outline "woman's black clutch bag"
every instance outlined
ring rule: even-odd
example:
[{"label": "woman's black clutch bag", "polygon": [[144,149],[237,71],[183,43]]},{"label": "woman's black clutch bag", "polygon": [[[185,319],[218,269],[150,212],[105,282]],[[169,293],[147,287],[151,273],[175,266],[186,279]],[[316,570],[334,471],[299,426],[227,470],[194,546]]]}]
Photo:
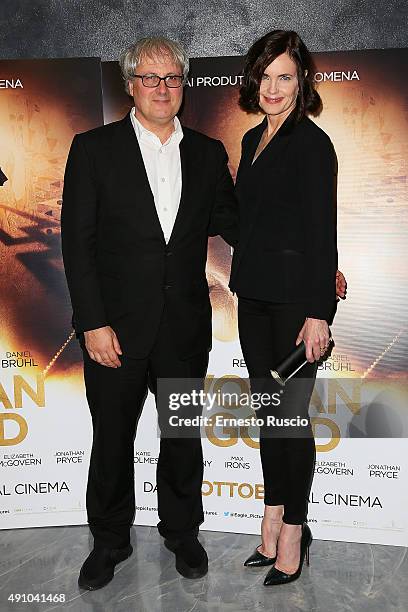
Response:
[{"label": "woman's black clutch bag", "polygon": [[[280,385],[284,386],[287,381],[292,377],[307,363],[306,354],[306,349],[303,341],[273,370],[271,370],[271,375]],[[328,343],[332,343],[332,338],[330,338]]]}]

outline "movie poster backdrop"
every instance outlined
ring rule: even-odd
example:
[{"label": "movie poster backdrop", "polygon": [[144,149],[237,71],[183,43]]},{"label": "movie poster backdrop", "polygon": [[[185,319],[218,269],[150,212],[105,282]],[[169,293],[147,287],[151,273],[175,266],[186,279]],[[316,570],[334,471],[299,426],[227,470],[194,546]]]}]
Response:
[{"label": "movie poster backdrop", "polygon": [[[319,379],[311,404],[317,449],[316,473],[309,505],[309,517],[315,538],[400,545],[408,544],[406,439],[407,371],[407,150],[406,85],[401,76],[407,69],[407,49],[315,54],[317,69],[315,77],[325,108],[316,121],[331,137],[338,157],[338,200],[337,204],[339,267],[345,272],[349,286],[348,300],[340,303],[332,330],[336,344],[329,358],[319,366]],[[70,307],[60,257],[59,215],[64,164],[72,135],[102,123],[99,69],[97,60],[34,60],[0,62],[0,250],[2,266],[0,306],[1,325],[0,448],[0,507],[2,528],[86,523],[84,507],[87,470],[91,440],[91,426],[84,396],[80,353],[70,325]],[[203,529],[259,534],[263,505],[263,490],[256,427],[203,428],[204,466],[203,498],[205,510]],[[263,117],[245,114],[237,105],[242,57],[193,59],[181,117],[184,124],[223,141],[228,152],[230,172],[236,178],[242,135]],[[205,390],[214,392],[235,386],[242,392],[250,389],[237,335],[236,298],[227,290],[232,251],[220,238],[209,238],[207,274],[213,311],[213,345]],[[137,525],[156,525],[157,519],[155,472],[159,447],[154,401],[148,396],[135,443]],[[115,62],[102,63],[103,106],[105,123],[120,119],[132,107]]]},{"label": "movie poster backdrop", "polygon": [[0,523],[3,528],[50,525],[79,524],[84,523],[84,487],[91,440],[91,424],[83,387],[80,349],[72,331],[71,309],[62,262],[60,243],[60,218],[64,168],[73,135],[103,124],[100,66],[99,59],[0,60],[0,166],[3,178],[0,182],[0,354]]}]

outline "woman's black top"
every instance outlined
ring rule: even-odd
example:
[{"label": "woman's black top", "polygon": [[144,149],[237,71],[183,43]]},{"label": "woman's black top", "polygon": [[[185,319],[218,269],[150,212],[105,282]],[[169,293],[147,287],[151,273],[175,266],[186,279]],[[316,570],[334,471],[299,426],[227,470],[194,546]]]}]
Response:
[{"label": "woman's black top", "polygon": [[242,153],[236,181],[236,193],[239,204],[240,228],[238,245],[233,256],[230,285],[232,291],[243,297],[282,303],[305,302],[306,316],[331,321],[335,307],[335,276],[337,268],[336,229],[336,186],[337,164],[333,145],[324,131],[306,117],[296,124],[293,112],[285,121],[272,139],[253,163],[253,159],[266,124],[267,119],[244,135],[242,142]]}]

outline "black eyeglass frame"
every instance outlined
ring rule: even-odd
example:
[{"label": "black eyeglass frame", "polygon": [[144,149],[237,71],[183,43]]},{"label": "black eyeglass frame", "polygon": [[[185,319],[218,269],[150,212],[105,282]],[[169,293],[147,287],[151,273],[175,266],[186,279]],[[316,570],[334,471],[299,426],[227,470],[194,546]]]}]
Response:
[{"label": "black eyeglass frame", "polygon": [[[179,88],[183,85],[184,81],[184,75],[176,75],[172,74],[164,77],[160,77],[159,75],[152,74],[140,75],[134,74],[131,78],[140,78],[144,87],[151,88],[155,88],[159,86],[161,81],[165,81],[164,82],[167,88]],[[159,80],[156,85],[146,85],[144,79],[148,77],[154,77]],[[175,77],[180,78],[179,85],[169,85],[168,79]]]}]

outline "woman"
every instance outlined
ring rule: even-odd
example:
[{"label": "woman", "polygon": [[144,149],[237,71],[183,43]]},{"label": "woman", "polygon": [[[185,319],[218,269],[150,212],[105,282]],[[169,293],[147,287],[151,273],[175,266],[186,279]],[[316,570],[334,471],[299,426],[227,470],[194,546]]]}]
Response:
[{"label": "woman", "polygon": [[267,585],[286,583],[298,578],[313,537],[306,522],[308,498],[314,470],[315,447],[308,414],[308,406],[317,370],[317,362],[326,352],[330,339],[329,323],[334,313],[336,301],[335,288],[337,261],[335,211],[336,157],[329,137],[305,115],[318,113],[322,102],[314,87],[312,61],[307,48],[295,32],[275,30],[254,43],[247,54],[240,94],[240,107],[248,112],[265,114],[263,122],[247,132],[242,140],[242,155],[237,175],[236,190],[240,208],[240,239],[233,258],[230,287],[238,296],[238,314],[240,341],[253,388],[267,385],[273,392],[275,383],[270,376],[270,370],[304,341],[308,362],[285,389],[278,411],[268,413],[285,416],[290,412],[306,419],[307,427],[274,431],[264,424],[260,432],[260,448],[265,487],[265,511],[261,529],[262,543],[246,562],[247,566],[273,565],[263,583]]}]

